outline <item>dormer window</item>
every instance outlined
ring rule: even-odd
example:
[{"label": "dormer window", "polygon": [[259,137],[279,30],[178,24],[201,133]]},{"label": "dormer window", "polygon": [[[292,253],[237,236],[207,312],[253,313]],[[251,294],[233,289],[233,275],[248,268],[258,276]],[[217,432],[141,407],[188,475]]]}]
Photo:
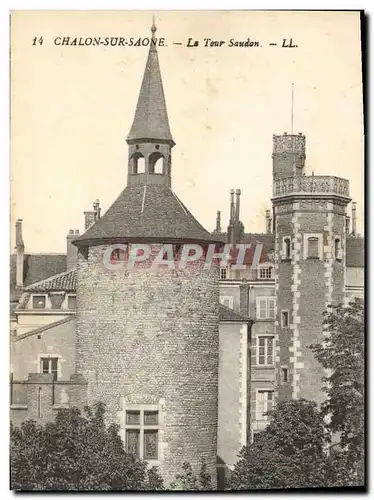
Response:
[{"label": "dormer window", "polygon": [[76,310],[76,295],[68,295],[67,300],[67,306],[69,310]]},{"label": "dormer window", "polygon": [[44,295],[33,295],[32,298],[32,308],[35,309],[45,309],[46,307],[46,296]]},{"label": "dormer window", "polygon": [[269,265],[260,266],[258,270],[258,279],[273,279],[273,270],[274,270],[273,266],[268,264]]}]

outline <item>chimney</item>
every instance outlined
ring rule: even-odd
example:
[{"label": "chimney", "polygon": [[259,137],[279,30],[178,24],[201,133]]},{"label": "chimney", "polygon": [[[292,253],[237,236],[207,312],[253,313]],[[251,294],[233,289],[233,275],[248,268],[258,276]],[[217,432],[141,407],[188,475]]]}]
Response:
[{"label": "chimney", "polygon": [[241,193],[240,189],[237,189],[236,192],[236,199],[235,222],[236,224],[239,222],[240,214],[240,197]]},{"label": "chimney", "polygon": [[99,201],[100,200],[96,199],[93,204],[93,211],[86,211],[84,212],[85,220],[85,230],[88,230],[96,221],[100,219],[101,215],[101,210],[100,206]]},{"label": "chimney", "polygon": [[348,216],[346,216],[346,235],[349,236],[350,232],[350,217]]},{"label": "chimney", "polygon": [[235,192],[234,189],[231,189],[230,194],[230,224],[231,226],[234,222],[235,218],[235,209],[234,196]]},{"label": "chimney", "polygon": [[266,210],[266,232],[267,234],[271,234],[272,232],[272,220],[270,214],[270,210]]},{"label": "chimney", "polygon": [[216,224],[216,231],[217,233],[221,233],[221,212],[219,211],[217,211]]},{"label": "chimney", "polygon": [[71,243],[79,237],[79,230],[76,230],[70,229],[68,234],[67,235],[67,262],[66,269],[69,270],[75,268],[77,264],[77,256],[78,248],[74,245]]},{"label": "chimney", "polygon": [[97,198],[93,204],[93,208],[95,213],[95,221],[99,220],[101,216],[101,212],[100,203],[98,199]]},{"label": "chimney", "polygon": [[352,202],[352,230],[351,234],[352,236],[356,236],[356,202]]},{"label": "chimney", "polygon": [[16,230],[16,286],[21,288],[24,284],[24,244],[22,236],[22,219],[18,219],[15,226]]}]

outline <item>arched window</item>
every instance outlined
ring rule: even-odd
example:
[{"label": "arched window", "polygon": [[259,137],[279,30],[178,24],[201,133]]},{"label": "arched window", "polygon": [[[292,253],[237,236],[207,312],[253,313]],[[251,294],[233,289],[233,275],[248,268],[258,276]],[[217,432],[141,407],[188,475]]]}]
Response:
[{"label": "arched window", "polygon": [[141,153],[137,152],[133,154],[131,158],[132,162],[132,169],[131,173],[136,174],[145,173],[145,161],[144,157]]},{"label": "arched window", "polygon": [[163,155],[159,152],[153,152],[149,157],[149,173],[152,174],[163,174],[163,159],[164,159]]},{"label": "arched window", "polygon": [[308,258],[313,259],[318,259],[319,257],[319,253],[318,249],[319,243],[319,239],[316,237],[309,237],[308,240]]}]

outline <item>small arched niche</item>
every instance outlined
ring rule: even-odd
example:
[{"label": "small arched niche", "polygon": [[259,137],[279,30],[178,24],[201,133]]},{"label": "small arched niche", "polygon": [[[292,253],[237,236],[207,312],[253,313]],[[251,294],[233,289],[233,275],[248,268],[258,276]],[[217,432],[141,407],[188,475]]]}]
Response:
[{"label": "small arched niche", "polygon": [[153,152],[149,157],[149,173],[152,174],[163,174],[163,165],[164,157],[161,153],[157,151],[158,152]]},{"label": "small arched niche", "polygon": [[131,157],[131,173],[136,174],[145,173],[145,160],[144,156],[139,152],[135,152]]}]

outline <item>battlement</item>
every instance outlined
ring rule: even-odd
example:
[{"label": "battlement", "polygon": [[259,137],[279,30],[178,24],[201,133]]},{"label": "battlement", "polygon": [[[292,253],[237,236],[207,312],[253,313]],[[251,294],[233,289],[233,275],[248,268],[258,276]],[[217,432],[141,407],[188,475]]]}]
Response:
[{"label": "battlement", "polygon": [[300,154],[305,156],[306,148],[306,137],[302,133],[296,134],[287,134],[286,132],[282,135],[273,135],[273,156],[276,154],[289,153],[293,153]]},{"label": "battlement", "polygon": [[288,177],[276,180],[273,185],[273,197],[280,197],[297,194],[332,195],[337,195],[349,199],[349,180],[344,179],[333,176],[311,176]]}]

